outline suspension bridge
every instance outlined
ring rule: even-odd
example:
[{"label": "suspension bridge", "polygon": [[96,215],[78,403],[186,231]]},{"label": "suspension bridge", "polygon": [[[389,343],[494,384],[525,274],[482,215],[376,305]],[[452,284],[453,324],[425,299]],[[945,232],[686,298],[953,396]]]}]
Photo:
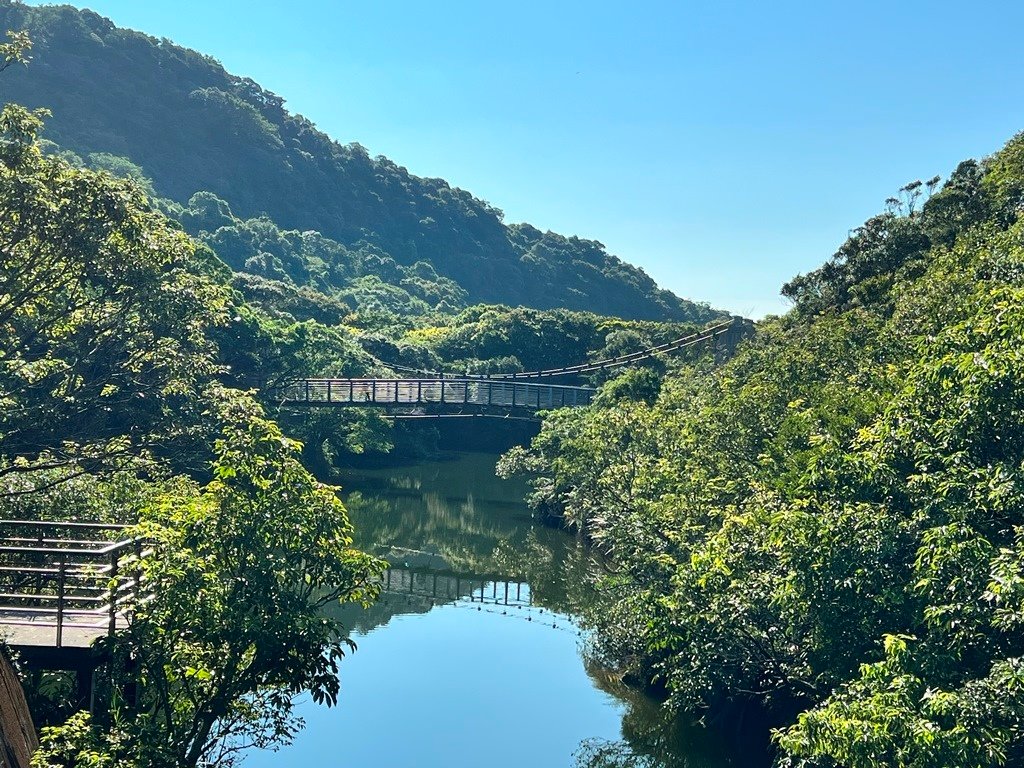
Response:
[{"label": "suspension bridge", "polygon": [[390,363],[381,363],[392,370],[415,375],[404,378],[307,378],[295,380],[274,390],[274,397],[281,405],[300,408],[323,407],[367,407],[384,409],[392,418],[420,418],[494,416],[531,419],[539,411],[590,405],[597,390],[591,387],[552,383],[552,379],[612,370],[639,363],[700,345],[721,346],[730,352],[747,330],[747,324],[740,319],[733,319],[679,339],[634,353],[588,362],[541,370],[473,375],[433,372]]},{"label": "suspension bridge", "polygon": [[507,607],[533,607],[534,599],[529,583],[524,581],[501,576],[463,575],[456,573],[423,568],[409,568],[393,565],[383,574],[380,591],[385,595],[406,596],[419,598],[441,603],[465,601]]}]

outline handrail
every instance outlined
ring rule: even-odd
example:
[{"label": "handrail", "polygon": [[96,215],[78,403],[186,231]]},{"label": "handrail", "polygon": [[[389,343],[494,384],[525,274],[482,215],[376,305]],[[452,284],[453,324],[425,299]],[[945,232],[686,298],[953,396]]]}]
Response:
[{"label": "handrail", "polygon": [[[122,572],[122,564],[127,557],[140,558],[151,552],[140,538],[125,538],[115,541],[87,541],[80,539],[25,539],[21,537],[0,537],[0,542],[26,541],[33,545],[0,544],[0,625],[56,628],[55,645],[62,648],[66,627],[94,629],[106,628],[112,634],[128,606],[138,599],[141,581],[139,571]],[[51,521],[18,521],[0,520],[0,527],[19,525],[45,530],[125,530],[127,526],[103,523],[69,523],[65,525]],[[102,625],[81,620],[89,617],[102,618]],[[61,544],[68,541],[72,546],[40,546],[44,543]]]},{"label": "handrail", "polygon": [[107,530],[122,530],[130,526],[125,524],[111,523],[99,523],[74,521],[68,522],[34,520],[0,519],[0,525],[5,525],[29,527],[45,527],[65,529],[84,529]]},{"label": "handrail", "polygon": [[80,548],[44,547],[27,547],[0,545],[0,553],[23,553],[97,556],[111,553],[127,544],[131,544],[135,540],[126,540],[109,543],[105,542],[95,542],[99,544],[106,544],[101,548],[88,549]]},{"label": "handrail", "polygon": [[[359,378],[337,377],[308,377],[295,380],[293,383],[282,385],[276,389],[286,389],[296,386],[300,386],[305,382],[322,384],[340,382],[365,385],[380,384],[404,384],[427,383],[451,385],[468,384],[480,385],[489,383],[489,379],[470,376],[457,378],[437,377],[405,378],[386,378],[364,377]],[[560,390],[576,390],[590,392],[595,392],[594,387],[516,381],[515,386],[545,389],[553,388]],[[510,379],[508,382],[495,380],[496,384],[512,384]]]},{"label": "handrail", "polygon": [[505,409],[535,411],[589,405],[596,391],[592,388],[546,383],[514,381],[495,381],[469,378],[455,379],[427,378],[416,379],[330,378],[305,378],[275,388],[282,405],[321,406],[376,406],[391,407],[426,406],[467,406],[492,412],[496,409]]},{"label": "handrail", "polygon": [[0,541],[7,542],[30,542],[41,545],[44,544],[65,544],[69,545],[73,544],[80,545],[105,545],[111,543],[109,540],[85,539],[67,539],[19,536],[7,536],[5,537],[0,537]]}]

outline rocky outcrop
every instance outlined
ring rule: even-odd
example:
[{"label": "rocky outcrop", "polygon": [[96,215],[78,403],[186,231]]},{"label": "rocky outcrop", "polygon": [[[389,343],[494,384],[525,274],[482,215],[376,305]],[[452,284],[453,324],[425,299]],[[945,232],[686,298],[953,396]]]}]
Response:
[{"label": "rocky outcrop", "polygon": [[22,687],[13,667],[6,657],[0,652],[0,768],[29,768],[32,755],[38,746],[36,734]]}]

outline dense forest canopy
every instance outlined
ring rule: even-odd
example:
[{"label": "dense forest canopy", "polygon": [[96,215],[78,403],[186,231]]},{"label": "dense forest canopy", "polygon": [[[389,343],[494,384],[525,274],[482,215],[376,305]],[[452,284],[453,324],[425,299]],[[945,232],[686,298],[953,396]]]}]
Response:
[{"label": "dense forest canopy", "polygon": [[0,81],[0,99],[52,110],[45,136],[62,147],[116,171],[127,159],[149,180],[155,193],[191,210],[187,217],[230,265],[265,277],[290,278],[300,286],[359,280],[350,290],[359,297],[389,292],[377,282],[410,288],[406,311],[423,312],[425,305],[457,310],[476,302],[596,311],[625,318],[704,321],[714,316],[708,307],[681,299],[657,286],[644,272],[609,254],[599,242],[544,232],[526,224],[506,225],[499,210],[440,179],[418,178],[385,157],[373,157],[359,144],[338,145],[303,117],[287,112],[282,99],[251,80],[231,75],[210,57],[131,30],[120,29],[95,13],[66,6],[31,8],[10,0],[0,0],[0,30],[28,30],[35,43],[33,66]]}]

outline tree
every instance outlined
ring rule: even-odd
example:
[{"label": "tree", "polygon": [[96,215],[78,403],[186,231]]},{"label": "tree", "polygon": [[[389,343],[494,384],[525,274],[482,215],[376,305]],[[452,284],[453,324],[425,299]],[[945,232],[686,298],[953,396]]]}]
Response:
[{"label": "tree", "polygon": [[103,728],[80,715],[64,726],[45,730],[37,766],[79,766],[88,752],[102,757],[98,764],[121,768],[185,768],[229,765],[248,746],[271,748],[287,743],[301,724],[291,715],[293,697],[307,690],[317,702],[335,704],[339,693],[339,662],[353,645],[340,626],[320,609],[335,601],[365,603],[374,600],[383,563],[351,547],[351,525],[334,489],[316,482],[298,461],[299,445],[286,437],[245,397],[230,396],[220,406],[225,426],[217,445],[212,480],[202,488],[187,479],[174,480],[144,508],[135,533],[149,542],[155,553],[136,564],[150,598],[137,604],[128,628],[113,640],[113,652],[127,675],[137,675],[140,693],[137,702],[115,694]]},{"label": "tree", "polygon": [[29,52],[32,46],[32,41],[26,31],[7,31],[8,42],[0,44],[0,73],[16,64],[27,64],[29,60]]},{"label": "tree", "polygon": [[205,276],[193,243],[152,210],[134,182],[78,168],[41,153],[37,139],[43,115],[9,103],[0,114],[0,401],[0,452],[19,459],[0,466],[0,474],[89,461],[92,469],[169,444],[196,427],[188,404],[217,372],[216,349],[208,340],[208,331],[223,320],[229,297],[227,289]]}]

